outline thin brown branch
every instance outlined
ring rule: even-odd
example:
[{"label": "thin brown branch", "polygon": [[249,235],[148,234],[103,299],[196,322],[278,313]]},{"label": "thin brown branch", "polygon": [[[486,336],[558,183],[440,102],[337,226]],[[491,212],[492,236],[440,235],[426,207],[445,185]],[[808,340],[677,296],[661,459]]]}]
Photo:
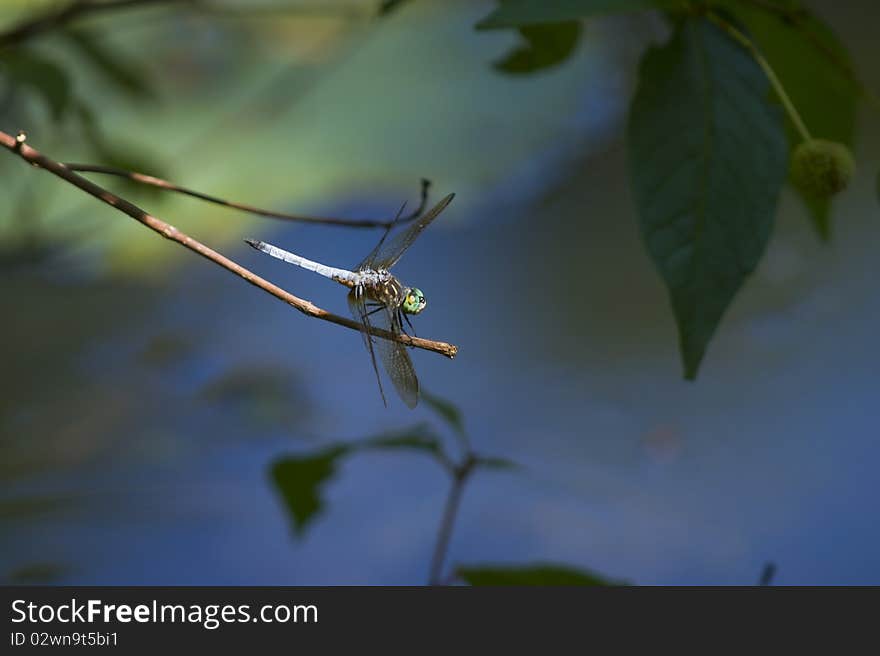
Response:
[{"label": "thin brown branch", "polygon": [[[23,133],[16,138],[0,130],[0,144],[32,165],[44,169],[132,218],[166,238],[175,242],[242,278],[253,285],[290,305],[308,316],[360,331],[363,325],[353,320],[333,314],[305,300],[299,298],[255,274],[247,269],[182,232],[175,227],[150,214],[133,204],[72,171],[63,164],[49,158],[26,144]],[[408,346],[435,352],[451,358],[457,354],[457,346],[448,343],[408,336],[371,327],[370,333],[377,337],[397,341]]]},{"label": "thin brown branch", "polygon": [[260,208],[247,204],[226,200],[197,191],[183,187],[169,181],[150,175],[109,166],[75,163],[65,163],[66,167],[72,171],[106,174],[124,178],[138,183],[189,196],[211,203],[265,217],[283,220],[360,228],[383,228],[413,220],[423,213],[427,204],[430,181],[423,179],[419,206],[411,213],[395,222],[394,220],[362,220],[307,216],[303,215],[279,212]]},{"label": "thin brown branch", "polygon": [[0,34],[0,48],[16,45],[41,34],[63,26],[75,20],[91,14],[114,10],[176,2],[183,0],[71,0],[68,4],[24,21],[7,31]]}]

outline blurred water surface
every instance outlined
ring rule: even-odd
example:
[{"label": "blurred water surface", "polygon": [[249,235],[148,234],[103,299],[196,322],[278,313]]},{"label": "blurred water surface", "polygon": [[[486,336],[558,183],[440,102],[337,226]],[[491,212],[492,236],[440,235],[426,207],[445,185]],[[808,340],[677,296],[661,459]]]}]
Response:
[{"label": "blurred water surface", "polygon": [[[779,564],[778,583],[880,583],[880,525],[876,520],[878,294],[880,226],[869,174],[880,166],[877,117],[863,121],[859,178],[837,208],[834,245],[819,246],[796,200],[785,195],[769,254],[722,324],[696,384],[681,381],[673,322],[661,284],[639,241],[620,140],[633,67],[647,25],[615,20],[595,22],[577,56],[558,70],[524,79],[499,76],[488,66],[513,43],[512,35],[472,31],[491,3],[414,3],[379,25],[344,27],[327,18],[311,18],[314,45],[264,46],[247,61],[190,60],[236,73],[237,85],[211,87],[169,105],[107,112],[108,128],[150,146],[184,184],[245,201],[298,211],[355,217],[391,215],[402,200],[415,198],[419,176],[433,179],[435,198],[454,190],[458,198],[401,260],[395,272],[427,293],[429,306],[416,323],[420,335],[458,343],[461,353],[453,362],[423,351],[412,354],[424,388],[458,405],[477,449],[521,462],[523,471],[480,474],[469,485],[451,548],[452,563],[560,561],[643,584],[754,583],[766,560]],[[297,541],[266,473],[274,458],[435,418],[424,405],[411,413],[395,398],[383,409],[362,341],[351,331],[308,318],[42,175],[37,249],[29,262],[6,256],[0,287],[7,308],[0,326],[0,474],[2,478],[0,574],[8,579],[88,584],[422,584],[448,482],[433,462],[404,454],[365,454],[348,460],[327,490],[327,512]],[[250,218],[188,200],[146,196],[139,199],[164,218],[302,297],[344,315],[344,289],[261,255],[240,243],[243,236],[260,237],[331,265],[353,265],[373,246],[377,232],[299,226]],[[14,192],[5,200],[4,253],[14,253],[22,234],[10,218],[33,173],[0,162]],[[220,28],[180,23],[177,32],[196,35],[194,53],[227,36]],[[161,21],[121,20],[133,44],[163,31]],[[863,62],[873,52],[847,13],[836,17]],[[75,144],[58,154],[32,132],[33,144],[66,159],[76,159]],[[181,83],[179,72],[159,82],[165,94]]]}]

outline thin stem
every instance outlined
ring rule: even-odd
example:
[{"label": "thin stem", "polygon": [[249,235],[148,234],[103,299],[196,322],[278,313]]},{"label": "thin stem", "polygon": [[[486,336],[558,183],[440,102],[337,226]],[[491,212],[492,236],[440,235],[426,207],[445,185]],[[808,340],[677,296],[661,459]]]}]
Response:
[{"label": "thin stem", "polygon": [[805,124],[778,77],[769,64],[751,40],[733,25],[716,14],[709,11],[707,17],[748,50],[764,72],[774,89],[776,93],[803,140],[807,141],[812,138]]},{"label": "thin stem", "polygon": [[440,585],[442,581],[442,571],[452,534],[463,491],[476,463],[474,456],[469,453],[463,462],[452,469],[452,482],[443,513],[431,561],[429,576],[429,585]]},{"label": "thin stem", "polygon": [[[395,220],[361,220],[306,216],[263,209],[246,204],[223,199],[177,185],[161,178],[137,172],[107,166],[77,163],[64,163],[70,171],[98,173],[122,177],[135,182],[192,197],[211,203],[265,217],[283,220],[360,228],[387,228],[395,224]],[[398,224],[414,220],[424,212],[427,203],[430,181],[423,178],[419,205],[414,211],[397,221]]]},{"label": "thin stem", "polygon": [[[24,143],[26,137],[20,133],[16,138],[0,130],[0,144],[32,165],[44,169],[132,218],[166,238],[175,242],[242,278],[251,284],[292,306],[308,316],[359,331],[363,330],[363,325],[351,319],[338,316],[293,295],[206,246],[171,225],[152,215],[126,200],[73,172],[61,163],[51,159]],[[457,346],[447,343],[419,338],[370,327],[369,332],[374,336],[399,342],[409,346],[439,353],[451,358],[457,354]]]}]

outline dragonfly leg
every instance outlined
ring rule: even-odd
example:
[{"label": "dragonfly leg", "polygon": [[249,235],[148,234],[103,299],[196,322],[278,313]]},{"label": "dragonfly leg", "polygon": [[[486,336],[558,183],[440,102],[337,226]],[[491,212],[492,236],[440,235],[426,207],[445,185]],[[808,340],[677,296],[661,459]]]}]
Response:
[{"label": "dragonfly leg", "polygon": [[413,336],[417,337],[417,334],[412,323],[407,314],[399,310],[398,311],[399,315],[403,317],[412,332]]}]

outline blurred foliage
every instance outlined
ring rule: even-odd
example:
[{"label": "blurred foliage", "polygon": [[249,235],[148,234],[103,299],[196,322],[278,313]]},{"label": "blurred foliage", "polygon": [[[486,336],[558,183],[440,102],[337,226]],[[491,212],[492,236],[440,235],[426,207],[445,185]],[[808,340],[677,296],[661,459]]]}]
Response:
[{"label": "blurred foliage", "polygon": [[493,64],[495,69],[505,73],[516,74],[532,73],[559,65],[572,55],[580,39],[582,25],[577,21],[532,25],[519,28],[519,32],[526,42],[515,48],[502,59]]},{"label": "blurred foliage", "polygon": [[[565,61],[573,47],[559,34],[566,22],[616,12],[663,9],[674,34],[666,46],[648,48],[641,65],[637,92],[632,102],[628,137],[630,171],[645,244],[668,289],[677,325],[685,378],[694,379],[724,312],[763,256],[773,227],[778,197],[786,177],[785,150],[793,151],[802,139],[791,114],[783,121],[775,107],[783,94],[790,97],[791,105],[783,104],[787,114],[800,113],[813,137],[836,142],[852,151],[857,103],[864,90],[854,73],[848,51],[828,26],[796,0],[750,2],[746,0],[692,0],[688,2],[637,0],[505,0],[477,25],[478,29],[517,28],[528,38],[529,47],[515,51],[495,67],[507,72],[528,73]],[[809,194],[798,188],[822,240],[831,238],[830,199]],[[780,78],[785,92],[772,88],[769,77]],[[773,72],[762,70],[764,56]],[[750,37],[738,33],[739,25]]]},{"label": "blurred foliage", "polygon": [[512,566],[498,566],[494,565],[458,567],[455,571],[457,577],[472,586],[603,586],[626,585],[625,582],[611,580],[589,571],[571,568],[563,565],[541,563],[532,565]]},{"label": "blurred foliage", "polygon": [[422,452],[436,459],[444,458],[442,442],[427,424],[419,424],[413,427],[397,432],[390,432],[365,440],[354,448],[381,450],[411,450],[417,452]]},{"label": "blurred foliage", "polygon": [[[839,142],[853,150],[856,109],[861,90],[847,51],[828,26],[796,0],[760,2],[724,0],[504,0],[476,26],[481,29],[516,28],[523,40],[493,65],[503,73],[521,75],[547,70],[570,60],[581,38],[582,20],[612,13],[662,10],[676,34],[668,46],[648,50],[631,110],[629,155],[632,182],[647,247],[668,288],[678,328],[685,378],[693,379],[725,311],[763,255],[772,227],[781,185],[779,147],[787,133],[789,152],[800,142],[790,118],[781,122],[772,109],[778,102],[754,56],[733,37],[734,24],[727,31],[708,27],[707,17],[742,25],[775,71],[815,137]],[[57,122],[74,112],[85,140],[100,164],[167,177],[156,156],[114,134],[107,136],[90,103],[74,95],[70,77],[78,62],[87,67],[114,93],[137,104],[157,98],[148,68],[93,28],[72,24],[58,26],[66,48],[76,58],[73,65],[32,49],[29,43],[4,50],[2,72],[13,95],[22,90],[40,96]],[[803,196],[820,237],[828,240],[831,232],[829,199]],[[373,5],[380,15],[389,15],[406,3],[387,0]],[[701,81],[692,73],[705,63],[712,80]],[[682,130],[678,111],[688,115],[691,131]],[[666,64],[657,66],[661,53],[666,53]],[[122,181],[132,193],[137,183]],[[701,141],[700,132],[714,136]]]},{"label": "blurred foliage", "polygon": [[501,0],[500,6],[478,24],[479,29],[489,29],[518,27],[593,17],[611,13],[639,11],[679,6],[682,0]]},{"label": "blurred foliage", "polygon": [[52,118],[56,121],[61,120],[72,102],[71,85],[65,69],[50,59],[23,47],[9,52],[4,52],[0,58],[0,70],[6,82],[8,92],[14,96],[19,93],[33,92],[44,101],[51,113]]},{"label": "blurred foliage", "polygon": [[[68,496],[23,496],[18,498],[0,499],[0,519],[31,518],[40,515],[65,512],[77,505],[78,499]],[[0,475],[4,476],[15,473],[15,471],[9,472],[0,469]]]},{"label": "blurred foliage", "polygon": [[443,399],[425,391],[422,391],[421,397],[423,401],[430,408],[456,433],[461,436],[465,435],[464,422],[460,410],[453,404]]},{"label": "blurred foliage", "polygon": [[[843,143],[851,149],[854,141],[859,90],[854,78],[852,63],[845,47],[827,25],[801,6],[794,14],[773,14],[739,1],[729,0],[721,5],[741,22],[784,84],[785,88],[809,129],[813,137]],[[800,194],[809,211],[818,234],[826,241],[831,237],[831,200]],[[788,117],[785,123],[792,152],[802,139]]]},{"label": "blurred foliage", "polygon": [[[327,484],[334,476],[345,458],[361,451],[383,450],[421,452],[433,458],[448,472],[455,485],[463,485],[464,479],[477,469],[509,470],[517,468],[516,464],[505,458],[479,456],[469,451],[458,461],[446,451],[440,437],[427,424],[418,424],[400,431],[385,433],[358,442],[338,443],[303,456],[285,456],[274,461],[270,467],[270,478],[280,497],[290,518],[294,534],[300,538],[307,528],[326,508],[324,496]],[[515,567],[487,566],[458,568],[454,575],[472,585],[608,585],[617,584],[592,573],[556,565],[542,565]],[[446,400],[423,392],[423,398],[454,433],[464,435],[463,420],[458,407]]]},{"label": "blurred foliage", "polygon": [[[57,49],[48,53],[27,44],[5,47],[0,58],[0,75],[13,105],[0,112],[0,120],[11,114],[20,114],[18,121],[24,125],[33,125],[36,119],[30,115],[32,104],[27,102],[30,95],[37,97],[47,106],[52,120],[59,128],[71,122],[80,130],[82,138],[89,145],[99,164],[162,176],[167,175],[157,157],[131,141],[106,134],[98,113],[93,107],[94,101],[85,94],[76,91],[74,80],[85,72],[95,73],[108,91],[117,97],[139,105],[158,99],[146,66],[128,57],[117,47],[109,44],[99,31],[59,26],[57,33],[62,37],[61,44],[67,52],[60,55]],[[120,183],[126,193],[138,192],[155,195],[157,190],[124,180]]]},{"label": "blurred foliage", "polygon": [[298,380],[289,370],[271,365],[249,364],[236,367],[215,378],[200,390],[199,395],[202,400],[220,407],[231,408],[241,413],[248,422],[259,427],[287,429],[301,422],[308,413],[310,407],[307,397]]},{"label": "blurred foliage", "polygon": [[195,346],[194,341],[187,336],[170,333],[165,333],[154,336],[139,353],[139,360],[143,363],[155,366],[166,366],[179,361],[190,353]]},{"label": "blurred foliage", "polygon": [[412,0],[382,0],[379,7],[379,15],[383,16],[387,15],[400,8]]},{"label": "blurred foliage", "polygon": [[[692,379],[726,309],[763,253],[773,225],[775,203],[785,177],[785,151],[799,141],[789,118],[783,122],[776,97],[753,57],[701,15],[710,7],[720,8],[746,29],[776,71],[814,135],[853,145],[859,88],[846,49],[826,24],[795,2],[746,3],[730,0],[685,3],[680,0],[506,0],[477,26],[482,29],[515,28],[523,40],[493,67],[504,73],[519,75],[544,71],[568,61],[579,48],[583,19],[610,13],[665,9],[673,30],[671,41],[646,53],[630,122],[630,162],[645,242],[670,291],[678,325],[686,376]],[[73,26],[59,31],[61,51],[25,45],[4,50],[0,59],[5,113],[30,112],[35,104],[44,105],[51,120],[76,129],[101,164],[168,177],[158,156],[109,128],[97,109],[107,101],[76,93],[79,68],[89,69],[113,98],[124,98],[134,107],[160,98],[149,68],[98,32]],[[326,510],[326,489],[348,456],[365,451],[399,451],[426,454],[454,474],[461,465],[430,425],[418,424],[400,431],[384,433],[361,441],[339,443],[307,454],[285,456],[273,462],[268,473],[298,537]],[[303,396],[286,375],[276,371],[245,367],[228,373],[201,390],[202,401],[236,407],[258,420],[281,426],[298,418],[304,409],[289,400]],[[461,567],[456,574],[470,585],[614,585],[598,575],[557,565],[541,564],[516,567]],[[425,402],[460,439],[467,461],[477,468],[508,470],[518,466],[506,459],[470,453],[461,412],[450,402],[425,394]],[[3,501],[0,517],[13,519],[63,508],[64,502],[48,498]],[[64,570],[53,564],[34,563],[10,574],[10,580],[50,580]],[[144,351],[143,360],[158,364],[172,363],[186,345],[159,342]],[[830,237],[830,204],[805,198],[820,236]],[[377,5],[384,16],[405,4],[405,0],[385,0]],[[177,84],[184,87],[189,79],[183,74]],[[273,80],[272,89],[285,87]]]},{"label": "blurred foliage", "polygon": [[357,442],[341,442],[308,454],[285,456],[277,459],[270,465],[270,479],[278,492],[290,517],[295,536],[301,537],[307,528],[325,509],[324,497],[325,484],[331,480],[344,459],[360,451],[376,450],[421,452],[430,456],[446,467],[447,461],[441,442],[427,425],[419,424],[410,428],[385,433]]},{"label": "blurred foliage", "polygon": [[63,579],[70,574],[71,570],[69,567],[62,564],[50,562],[34,562],[22,566],[10,572],[6,577],[6,584],[13,585],[57,584]]},{"label": "blurred foliage", "polygon": [[507,458],[495,457],[489,457],[477,456],[474,460],[476,467],[485,469],[504,470],[509,470],[520,469],[521,465]]},{"label": "blurred foliage", "polygon": [[[152,175],[159,177],[169,177],[169,173],[153,154],[144,151],[141,147],[118,138],[108,138],[102,131],[98,120],[93,110],[82,103],[78,108],[78,116],[85,137],[96,158],[95,163],[119,169]],[[149,196],[158,196],[163,192],[160,188],[140,184],[130,179],[120,178],[115,180],[125,194],[141,194]]]},{"label": "blurred foliage", "polygon": [[770,586],[776,574],[776,564],[772,562],[768,562],[763,567],[759,578],[758,585],[761,586]]},{"label": "blurred foliage", "polygon": [[130,99],[140,102],[156,100],[156,92],[150,80],[150,75],[146,68],[124,56],[121,52],[102,42],[99,34],[93,31],[72,28],[61,31],[76,53],[97,72],[108,85]]},{"label": "blurred foliage", "polygon": [[[355,442],[340,442],[310,453],[280,457],[270,465],[269,476],[285,507],[295,536],[302,537],[307,529],[326,509],[325,495],[327,483],[332,480],[345,458],[360,452],[371,451],[396,451],[422,453],[432,458],[447,472],[454,486],[463,486],[467,478],[479,469],[509,470],[518,467],[513,461],[503,458],[481,456],[470,451],[463,427],[463,419],[457,407],[447,400],[423,392],[423,398],[462,442],[466,452],[458,459],[447,451],[441,438],[428,424],[419,424],[397,431],[388,432]],[[548,576],[559,576],[563,569],[541,571],[537,574]],[[474,577],[493,576],[477,572]]]}]

